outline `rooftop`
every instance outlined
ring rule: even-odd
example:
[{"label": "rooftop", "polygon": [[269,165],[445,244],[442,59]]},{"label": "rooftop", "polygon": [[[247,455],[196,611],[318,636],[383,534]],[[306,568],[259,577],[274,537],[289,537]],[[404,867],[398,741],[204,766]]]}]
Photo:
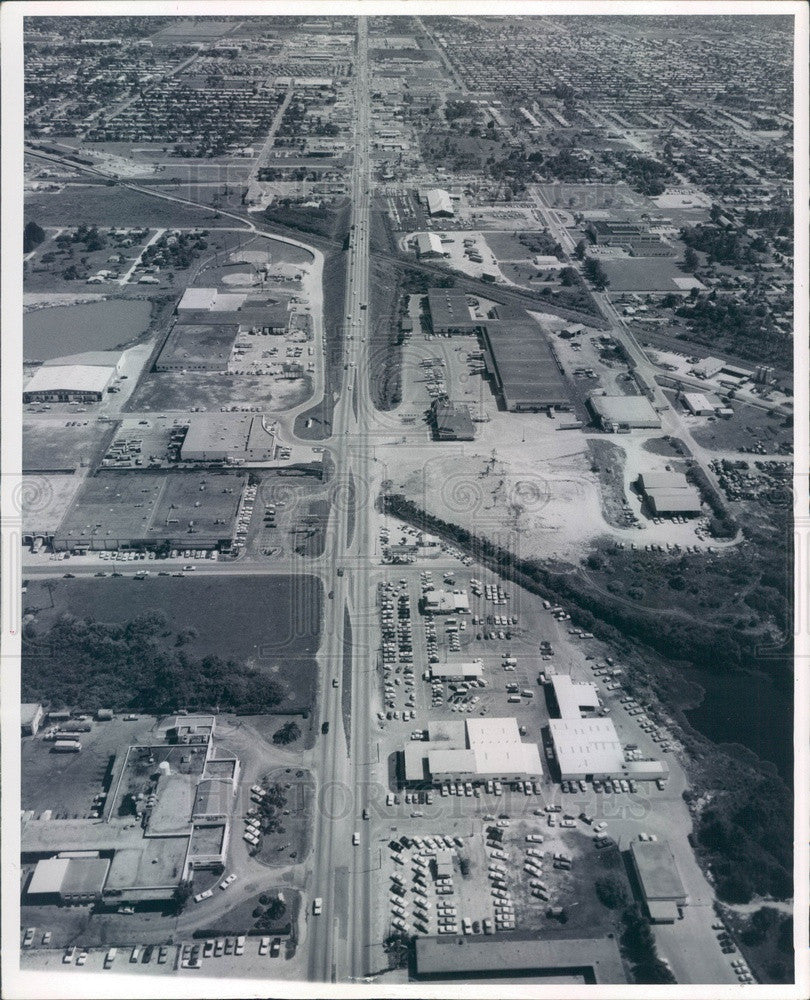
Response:
[{"label": "rooftop", "polygon": [[631,842],[630,849],[646,900],[684,899],[686,894],[671,847],[666,840],[650,841],[636,841]]},{"label": "rooftop", "polygon": [[646,396],[626,396],[592,395],[589,400],[594,410],[602,419],[617,424],[641,424],[648,426],[656,427],[661,425],[660,417]]},{"label": "rooftop", "polygon": [[582,709],[595,710],[599,707],[598,691],[593,683],[575,683],[568,674],[552,676],[552,685],[559,709],[561,718],[580,718],[582,714]]},{"label": "rooftop", "polygon": [[103,393],[110,382],[115,372],[115,368],[95,365],[61,364],[39,366],[23,389],[23,393],[42,392],[77,391]]},{"label": "rooftop", "polygon": [[624,753],[613,722],[607,718],[549,719],[549,727],[562,773],[579,772],[599,774],[620,772],[624,763]]}]

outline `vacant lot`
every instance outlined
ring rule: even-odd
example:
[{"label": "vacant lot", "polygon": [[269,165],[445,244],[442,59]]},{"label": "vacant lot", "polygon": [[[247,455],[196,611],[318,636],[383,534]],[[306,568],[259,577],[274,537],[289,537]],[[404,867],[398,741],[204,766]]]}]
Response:
[{"label": "vacant lot", "polygon": [[[69,419],[63,423],[53,420],[45,422],[26,421],[23,428],[23,469],[30,472],[65,471],[74,470],[82,464],[92,466],[99,460],[109,444],[115,427],[110,425],[99,425],[96,421]],[[69,423],[79,423],[74,427],[66,426]]]},{"label": "vacant lot", "polygon": [[793,437],[792,422],[786,427],[784,419],[758,408],[734,401],[734,417],[708,422],[703,426],[692,429],[692,435],[697,443],[708,449],[717,450],[736,450],[753,447],[761,443],[768,453],[775,453],[783,446],[791,444]]},{"label": "vacant lot", "polygon": [[89,183],[71,184],[58,193],[37,193],[26,197],[25,218],[36,220],[40,226],[77,226],[82,223],[101,226],[121,226],[132,220],[141,226],[158,227],[232,226],[236,223],[229,217],[217,219],[215,211],[206,207],[196,208],[140,193],[121,186]]},{"label": "vacant lot", "polygon": [[126,408],[131,411],[166,411],[177,410],[188,411],[195,407],[205,411],[218,410],[225,405],[262,404],[264,410],[270,412],[286,410],[304,401],[311,393],[311,379],[307,376],[290,380],[277,380],[270,376],[228,376],[218,373],[194,372],[150,372],[137,387]]},{"label": "vacant lot", "polygon": [[62,613],[103,622],[122,623],[151,611],[161,611],[169,618],[173,630],[184,633],[183,649],[191,658],[214,656],[256,668],[286,692],[281,707],[306,709],[314,703],[316,684],[316,653],[319,643],[322,597],[321,581],[311,576],[245,576],[226,579],[206,577],[179,579],[153,576],[140,582],[130,578],[60,580],[53,591],[54,609],[50,608],[50,596],[40,581],[30,581],[25,604],[40,608],[35,620],[36,633],[41,636]]},{"label": "vacant lot", "polygon": [[691,287],[692,282],[697,287],[703,287],[679,268],[676,257],[670,258],[631,258],[601,261],[602,266],[608,277],[611,291],[676,291]]}]

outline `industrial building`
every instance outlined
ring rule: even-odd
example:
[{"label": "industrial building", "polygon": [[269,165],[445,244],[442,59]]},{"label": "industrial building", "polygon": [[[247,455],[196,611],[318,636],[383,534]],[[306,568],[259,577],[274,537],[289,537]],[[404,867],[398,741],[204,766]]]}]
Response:
[{"label": "industrial building", "polygon": [[120,371],[122,362],[121,352],[85,352],[80,354],[52,359],[39,366],[23,389],[23,402],[97,402],[101,400],[114,378]]},{"label": "industrial building", "polygon": [[416,238],[416,248],[418,257],[421,258],[441,257],[445,256],[441,241],[437,235],[433,233],[419,233]]},{"label": "industrial building", "polygon": [[428,740],[407,746],[402,754],[402,776],[405,784],[440,784],[446,781],[466,781],[479,782],[491,779],[509,781],[541,777],[543,773],[539,750],[535,743],[522,743],[516,719],[511,718],[479,718],[428,726]]},{"label": "industrial building", "polygon": [[21,736],[28,736],[36,735],[38,731],[44,715],[43,706],[39,703],[23,703],[21,706]]},{"label": "industrial building", "polygon": [[468,406],[445,399],[438,399],[433,402],[431,409],[432,424],[435,438],[442,441],[473,441],[475,437],[475,428]]},{"label": "industrial building", "polygon": [[695,516],[700,514],[702,507],[699,493],[688,481],[684,473],[666,472],[649,472],[640,474],[637,482],[653,516]]},{"label": "industrial building", "polygon": [[233,413],[211,413],[194,414],[190,419],[187,432],[180,449],[180,460],[184,462],[226,462],[243,465],[268,463],[274,461],[277,451],[277,441],[275,431],[266,415]]},{"label": "industrial building", "polygon": [[603,429],[612,432],[634,429],[656,429],[661,427],[661,418],[646,396],[632,396],[592,395],[589,399],[589,404],[595,416]]},{"label": "industrial building", "polygon": [[560,771],[561,780],[587,780],[622,777],[625,770],[624,752],[613,722],[608,718],[565,718],[549,720],[549,729],[554,750]]},{"label": "industrial building", "polygon": [[588,984],[620,984],[626,981],[620,952],[615,937],[583,938],[570,938],[544,931],[542,938],[535,934],[499,934],[495,937],[465,937],[460,935],[418,936],[415,940],[415,973],[417,979],[465,982],[478,979],[511,981],[517,978],[539,980],[554,976],[575,977]]},{"label": "industrial building", "polygon": [[432,331],[438,335],[471,334],[480,333],[486,320],[474,316],[466,294],[452,289],[430,288],[427,295]]},{"label": "industrial building", "polygon": [[187,371],[226,372],[239,330],[239,323],[196,323],[177,321],[168,336],[155,363],[155,370],[159,372]]},{"label": "industrial building", "polygon": [[424,611],[436,614],[470,614],[469,596],[463,591],[434,590],[426,591],[422,599]]},{"label": "industrial building", "polygon": [[704,358],[691,369],[691,372],[699,378],[711,378],[718,374],[723,369],[725,362],[721,359],[711,356]]},{"label": "industrial building", "polygon": [[518,311],[502,312],[500,321],[486,320],[483,327],[484,360],[487,372],[493,383],[493,389],[507,410],[520,412],[570,408],[570,397],[557,359],[544,333],[538,323]]},{"label": "industrial building", "polygon": [[685,392],[682,397],[685,405],[693,415],[700,416],[709,416],[714,415],[718,408],[718,404],[714,404],[705,394],[694,392]]},{"label": "industrial building", "polygon": [[654,923],[674,923],[679,917],[678,909],[687,903],[687,895],[671,848],[667,840],[649,841],[637,841],[632,842],[630,846],[630,855],[633,867],[650,920]]},{"label": "industrial building", "polygon": [[575,683],[568,674],[551,676],[551,684],[554,698],[560,719],[578,719],[583,717],[584,713],[598,711],[601,706],[596,687],[593,683]]},{"label": "industrial building", "polygon": [[454,216],[454,210],[450,194],[446,190],[438,189],[432,189],[426,192],[426,199],[429,212],[431,216],[446,217],[450,217]]},{"label": "industrial building", "polygon": [[103,887],[110,868],[110,859],[100,857],[98,852],[75,852],[76,856],[71,852],[61,853],[54,857],[44,859],[38,862],[28,886],[27,893],[32,902],[87,905],[101,901]]}]

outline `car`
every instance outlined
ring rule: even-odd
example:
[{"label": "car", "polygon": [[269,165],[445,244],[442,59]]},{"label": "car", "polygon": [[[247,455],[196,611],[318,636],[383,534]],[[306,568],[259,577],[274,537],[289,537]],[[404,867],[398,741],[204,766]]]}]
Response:
[{"label": "car", "polygon": [[207,958],[212,956],[214,954],[215,942],[210,939],[205,942],[203,949],[203,957]]},{"label": "car", "polygon": [[211,897],[213,895],[213,891],[211,889],[201,892],[194,896],[194,901],[198,903],[206,899]]},{"label": "car", "polygon": [[76,961],[77,966],[85,966],[88,956],[88,952],[86,950],[82,950],[78,957]]},{"label": "car", "polygon": [[360,841],[359,832],[355,831],[353,834],[352,840],[353,846],[358,846]]},{"label": "car", "polygon": [[237,877],[236,873],[232,873],[224,879],[220,884],[220,889],[225,890],[235,881]]},{"label": "car", "polygon": [[107,969],[111,967],[114,961],[117,954],[117,948],[113,947],[108,950],[105,956],[103,963],[103,967]]},{"label": "car", "polygon": [[52,931],[47,931],[43,933],[41,941],[42,946],[46,947],[50,945],[52,937]]},{"label": "car", "polygon": [[215,942],[214,951],[214,957],[221,957],[224,952],[224,942],[220,939]]},{"label": "car", "polygon": [[259,955],[263,956],[268,954],[270,946],[270,937],[262,937],[260,941],[259,948]]},{"label": "car", "polygon": [[164,965],[167,960],[168,954],[168,949],[166,945],[162,945],[159,949],[157,962]]},{"label": "car", "polygon": [[316,897],[313,901],[313,910],[312,908],[313,915],[319,915],[322,913],[322,909],[323,901],[321,897]]},{"label": "car", "polygon": [[362,811],[362,816],[363,820],[369,820],[370,818],[370,814],[368,808],[364,808]]},{"label": "car", "polygon": [[69,947],[65,952],[62,959],[63,964],[72,964],[76,951],[76,947]]},{"label": "car", "polygon": [[130,957],[129,959],[130,963],[135,963],[139,960],[140,954],[140,946],[134,946],[131,951]]},{"label": "car", "polygon": [[234,950],[234,941],[230,938],[225,938],[225,954],[229,955],[233,954]]},{"label": "car", "polygon": [[26,948],[31,946],[33,943],[35,932],[35,928],[30,927],[25,930],[22,946]]},{"label": "car", "polygon": [[235,955],[239,956],[244,954],[245,942],[245,936],[237,936],[235,944]]},{"label": "car", "polygon": [[281,942],[280,938],[277,937],[273,939],[271,946],[271,957],[277,957],[280,953]]}]

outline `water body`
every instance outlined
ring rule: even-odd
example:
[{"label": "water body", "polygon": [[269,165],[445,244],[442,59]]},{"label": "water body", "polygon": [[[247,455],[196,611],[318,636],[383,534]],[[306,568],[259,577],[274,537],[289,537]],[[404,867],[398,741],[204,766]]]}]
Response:
[{"label": "water body", "polygon": [[686,679],[700,686],[704,692],[703,700],[699,706],[684,711],[686,718],[694,728],[715,743],[739,744],[775,766],[781,778],[790,786],[793,782],[793,709],[790,687],[781,688],[774,684],[768,676],[760,673],[739,672],[728,675],[715,675],[695,670],[686,672]]},{"label": "water body", "polygon": [[110,350],[135,340],[148,328],[151,312],[150,301],[135,299],[111,299],[91,303],[44,308],[26,313],[24,317],[24,356],[26,360],[47,360],[57,357],[89,351]]}]

